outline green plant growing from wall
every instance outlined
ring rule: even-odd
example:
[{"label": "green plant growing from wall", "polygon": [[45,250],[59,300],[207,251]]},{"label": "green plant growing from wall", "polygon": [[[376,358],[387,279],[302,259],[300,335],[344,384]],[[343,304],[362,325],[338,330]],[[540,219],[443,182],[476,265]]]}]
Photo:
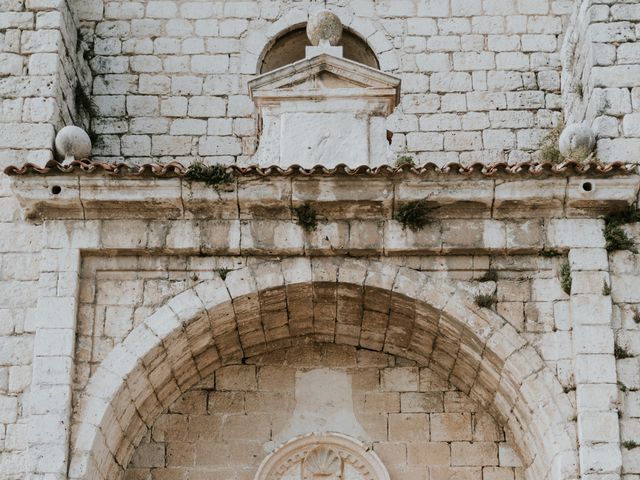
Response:
[{"label": "green plant growing from wall", "polygon": [[481,282],[489,282],[491,281],[496,282],[498,279],[498,273],[495,269],[491,268],[489,268],[485,273],[478,281]]},{"label": "green plant growing from wall", "polygon": [[226,167],[220,164],[210,165],[205,165],[202,161],[198,160],[193,162],[187,170],[185,177],[188,180],[194,182],[202,182],[209,186],[214,187],[221,185],[232,183],[234,179],[234,176],[228,172]]},{"label": "green plant growing from wall", "polygon": [[317,218],[317,212],[310,204],[306,203],[300,206],[293,208],[297,218],[297,224],[301,226],[305,230],[308,232],[315,231],[317,228],[318,223]]},{"label": "green plant growing from wall", "polygon": [[225,268],[220,268],[216,270],[216,271],[222,280],[225,281],[227,277],[228,273],[229,273],[233,270]]},{"label": "green plant growing from wall", "polygon": [[614,357],[619,360],[633,357],[633,355],[627,350],[623,347],[616,343],[614,346]]},{"label": "green plant growing from wall", "polygon": [[407,155],[403,155],[398,157],[395,163],[396,167],[402,167],[406,165],[413,166],[415,166],[415,161],[413,157]]},{"label": "green plant growing from wall", "polygon": [[561,265],[560,270],[560,280],[561,286],[563,290],[567,295],[571,294],[572,281],[571,274],[571,270],[570,265],[568,260]]},{"label": "green plant growing from wall", "polygon": [[606,247],[607,251],[627,250],[635,253],[639,253],[632,239],[628,237],[622,226],[626,224],[640,222],[640,210],[631,207],[623,211],[611,214],[605,216],[604,236],[606,241]]},{"label": "green plant growing from wall", "polygon": [[559,149],[559,138],[565,125],[560,124],[549,132],[542,141],[540,147],[540,157],[543,162],[554,164],[562,163],[564,159]]},{"label": "green plant growing from wall", "polygon": [[622,444],[625,448],[629,450],[634,449],[640,447],[640,444],[636,442],[631,440],[632,441],[626,441],[622,442]]},{"label": "green plant growing from wall", "polygon": [[401,205],[394,216],[394,219],[401,223],[404,229],[408,228],[414,231],[417,231],[425,227],[430,221],[429,214],[433,208],[429,207],[425,198],[420,200],[412,201]]},{"label": "green plant growing from wall", "polygon": [[605,296],[609,296],[611,293],[611,287],[606,280],[602,282],[604,283],[603,284],[602,295]]},{"label": "green plant growing from wall", "polygon": [[475,296],[475,301],[476,305],[482,308],[492,308],[497,301],[495,294],[479,294]]},{"label": "green plant growing from wall", "polygon": [[559,148],[559,140],[565,124],[561,123],[551,130],[549,132],[541,141],[539,153],[541,161],[546,163],[559,164],[564,162],[571,161],[579,163],[590,157],[592,152],[586,148],[579,148],[572,151],[566,156],[562,154]]},{"label": "green plant growing from wall", "polygon": [[557,257],[561,255],[561,253],[555,250],[550,250],[544,249],[540,252],[540,256],[541,256],[545,258],[553,258]]}]

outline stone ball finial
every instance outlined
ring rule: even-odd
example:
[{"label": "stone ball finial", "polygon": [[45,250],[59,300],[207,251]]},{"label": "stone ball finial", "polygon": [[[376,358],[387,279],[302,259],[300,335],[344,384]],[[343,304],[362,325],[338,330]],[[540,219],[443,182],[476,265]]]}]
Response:
[{"label": "stone ball finial", "polygon": [[332,46],[337,46],[341,40],[343,29],[342,22],[336,14],[328,10],[323,10],[311,15],[307,24],[307,35],[313,46],[316,46],[328,43]]},{"label": "stone ball finial", "polygon": [[92,148],[92,144],[89,135],[83,129],[76,126],[66,126],[59,131],[55,140],[55,145],[57,153],[64,158],[63,165],[68,164],[76,159],[84,159],[90,156]]},{"label": "stone ball finial", "polygon": [[595,135],[590,127],[582,123],[576,123],[566,127],[561,134],[559,140],[559,148],[562,155],[567,156],[576,151],[579,150],[587,154],[591,153],[595,147],[596,143],[596,139]]}]

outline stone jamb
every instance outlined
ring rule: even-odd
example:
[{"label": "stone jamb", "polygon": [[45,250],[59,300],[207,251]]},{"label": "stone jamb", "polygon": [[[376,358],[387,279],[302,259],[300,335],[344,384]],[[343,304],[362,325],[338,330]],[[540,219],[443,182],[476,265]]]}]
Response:
[{"label": "stone jamb", "polygon": [[[570,305],[573,334],[578,435],[581,479],[586,480],[612,480],[621,478],[622,458],[618,415],[613,407],[617,402],[617,378],[612,317],[613,307],[611,297],[603,291],[610,283],[608,255],[604,243],[604,237],[593,243],[594,248],[587,246],[572,248],[569,253],[572,281]],[[595,228],[602,228],[602,221],[591,221]]]},{"label": "stone jamb", "polygon": [[30,470],[29,479],[45,478],[53,480],[62,480],[67,478],[72,410],[72,401],[79,280],[81,254],[79,248],[44,249],[41,253],[34,349],[33,354],[31,391],[30,395],[27,442]]},{"label": "stone jamb", "polygon": [[[106,458],[117,459],[121,466],[125,463],[139,434],[131,430],[129,422],[119,418],[131,411],[129,404],[146,401],[128,390],[133,385],[156,380],[143,395],[157,397],[164,406],[199,379],[199,375],[185,381],[185,376],[193,362],[203,371],[217,368],[225,357],[214,336],[211,340],[218,349],[213,358],[203,358],[201,348],[190,344],[189,330],[200,330],[210,321],[213,325],[208,334],[223,327],[216,323],[224,320],[226,326],[238,301],[243,309],[260,294],[258,284],[275,285],[292,276],[291,272],[260,280],[259,270],[255,266],[233,271],[224,281],[219,278],[201,284],[178,295],[139,326],[107,357],[87,388],[78,422],[70,478],[110,478],[119,468],[114,460],[103,462]],[[550,478],[566,480],[575,478],[575,434],[573,424],[568,419],[573,408],[552,373],[548,372],[534,350],[519,338],[518,334],[496,315],[484,310],[476,312],[453,290],[444,298],[441,291],[442,283],[432,284],[424,275],[406,268],[387,267],[377,262],[366,262],[368,274],[376,277],[399,295],[412,295],[417,300],[430,302],[448,318],[457,318],[473,329],[480,342],[487,342],[487,348],[506,363],[498,373],[489,358],[483,359],[479,370],[487,375],[499,375],[498,383],[506,382],[511,386],[505,391],[495,393],[496,408],[503,408],[501,418],[510,414],[509,426],[519,439],[518,445],[537,445],[530,478]],[[311,268],[313,279],[331,278],[336,282],[342,263],[350,270],[353,260],[300,260]],[[156,365],[159,358],[181,360],[161,375],[170,383],[158,382],[157,375],[145,370],[147,363]],[[137,420],[138,426],[153,421],[153,414],[137,409],[144,418]],[[543,410],[533,407],[545,399],[554,403]],[[416,290],[415,281],[429,283]],[[529,418],[534,409],[537,421]],[[428,292],[434,292],[436,296],[431,300]],[[176,357],[176,348],[180,350],[180,357]],[[470,391],[475,396],[475,384]],[[285,288],[298,288],[287,284]]]}]

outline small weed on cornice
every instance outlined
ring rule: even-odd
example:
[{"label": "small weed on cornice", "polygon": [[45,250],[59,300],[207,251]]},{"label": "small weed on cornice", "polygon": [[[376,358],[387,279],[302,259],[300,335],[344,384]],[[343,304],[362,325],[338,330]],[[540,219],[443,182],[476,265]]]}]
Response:
[{"label": "small weed on cornice", "polygon": [[404,155],[403,155],[398,157],[395,163],[396,168],[397,167],[402,167],[406,165],[413,166],[415,166],[415,161],[412,156]]},{"label": "small weed on cornice", "polygon": [[409,228],[414,231],[417,231],[423,228],[430,222],[429,213],[434,209],[428,206],[426,199],[411,201],[400,206],[395,214],[394,219],[401,223],[404,229]]},{"label": "small weed on cornice", "polygon": [[233,175],[228,172],[226,167],[220,164],[210,165],[205,165],[202,161],[198,160],[193,162],[187,170],[185,177],[188,180],[194,182],[202,182],[209,186],[214,187],[225,184],[231,183],[234,179]]},{"label": "small weed on cornice", "polygon": [[553,258],[561,255],[561,253],[557,251],[553,250],[550,250],[544,249],[540,252],[540,256],[541,256],[545,258]]},{"label": "small weed on cornice", "polygon": [[318,221],[317,220],[317,212],[312,206],[307,203],[294,208],[294,211],[297,217],[297,224],[301,226],[305,230],[308,232],[315,231],[317,228]]}]

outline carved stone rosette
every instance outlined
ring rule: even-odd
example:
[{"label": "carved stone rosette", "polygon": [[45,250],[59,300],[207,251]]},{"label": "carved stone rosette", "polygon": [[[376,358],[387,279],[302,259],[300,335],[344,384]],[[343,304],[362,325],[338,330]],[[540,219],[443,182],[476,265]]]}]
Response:
[{"label": "carved stone rosette", "polygon": [[262,463],[256,475],[254,480],[389,480],[388,472],[378,456],[372,451],[368,449],[360,442],[344,435],[333,434],[311,434],[291,440],[270,454]]}]

